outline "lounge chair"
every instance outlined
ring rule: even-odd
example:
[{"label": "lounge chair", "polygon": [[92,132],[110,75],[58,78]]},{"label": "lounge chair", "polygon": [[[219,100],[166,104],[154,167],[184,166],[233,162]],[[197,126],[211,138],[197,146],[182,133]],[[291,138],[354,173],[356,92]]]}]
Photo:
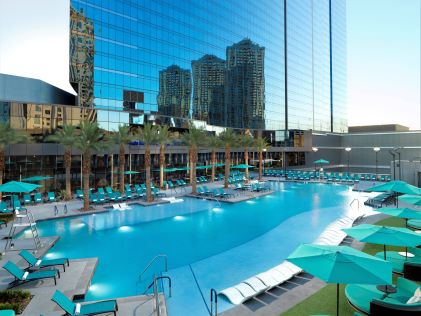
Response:
[{"label": "lounge chair", "polygon": [[20,268],[14,263],[9,261],[2,267],[6,270],[12,275],[14,276],[15,280],[11,283],[12,287],[28,282],[42,279],[53,278],[56,286],[57,284],[57,279],[56,281],[57,275],[60,279],[60,273],[58,269],[51,270],[32,272],[26,272]]},{"label": "lounge chair", "polygon": [[203,188],[205,195],[212,195],[212,190],[211,192],[205,184],[203,187]]},{"label": "lounge chair", "polygon": [[118,191],[116,191],[115,193],[114,191],[114,195],[115,201],[122,201],[126,199],[121,195],[122,194]]},{"label": "lounge chair", "polygon": [[134,197],[131,191],[126,190],[125,193],[126,200],[127,199],[133,199]]},{"label": "lounge chair", "polygon": [[13,202],[13,206],[15,210],[25,212],[28,210],[22,206],[20,201],[19,199],[15,199]]},{"label": "lounge chair", "polygon": [[157,197],[165,197],[166,195],[166,193],[164,192],[158,192],[160,191],[156,188],[155,187],[151,188],[152,190],[152,194]]},{"label": "lounge chair", "polygon": [[255,296],[257,296],[259,294],[264,292],[269,289],[269,286],[265,285],[259,278],[255,277],[252,277],[244,281],[243,282],[251,286],[256,292]]},{"label": "lounge chair", "polygon": [[99,193],[97,194],[98,202],[99,203],[104,203],[108,201],[108,200],[105,195],[106,194]]},{"label": "lounge chair", "polygon": [[90,203],[98,204],[99,202],[98,196],[95,194],[91,193],[89,196],[89,199]]},{"label": "lounge chair", "polygon": [[411,219],[409,220],[408,221],[408,227],[410,227],[416,229],[421,230],[421,220]]},{"label": "lounge chair", "polygon": [[266,271],[255,276],[260,279],[268,288],[269,289],[271,289],[285,282],[286,281],[291,278],[282,274],[276,270],[272,269],[273,270]]},{"label": "lounge chair", "polygon": [[144,192],[140,186],[139,184],[135,184],[135,189],[136,193],[140,196],[143,195],[143,191]]},{"label": "lounge chair", "polygon": [[127,192],[128,191],[132,192],[132,189],[130,184],[125,184],[125,191]]},{"label": "lounge chair", "polygon": [[61,266],[63,267],[63,271],[65,271],[65,265],[69,266],[69,260],[68,258],[48,259],[44,259],[46,260],[36,258],[32,253],[27,250],[22,250],[19,254],[24,260],[28,262],[30,268],[31,267],[37,267],[41,268],[55,266]]},{"label": "lounge chair", "polygon": [[43,199],[41,193],[37,192],[34,194],[34,202],[37,203],[42,203],[43,201]]},{"label": "lounge chair", "polygon": [[222,197],[227,198],[234,197],[234,194],[229,193],[225,192],[226,191],[222,188],[219,188],[219,193]]},{"label": "lounge chair", "polygon": [[24,194],[23,200],[24,204],[32,204],[33,202],[32,198],[30,194]]},{"label": "lounge chair", "polygon": [[60,291],[56,290],[52,298],[52,299],[59,307],[65,311],[67,315],[75,316],[76,315],[96,315],[106,313],[113,313],[115,316],[118,309],[118,305],[116,300],[111,300],[89,303],[81,304],[72,302],[71,300]]},{"label": "lounge chair", "polygon": [[84,195],[82,190],[78,189],[77,191],[76,189],[76,197],[79,199],[83,199]]},{"label": "lounge chair", "polygon": [[0,214],[9,214],[13,212],[12,210],[9,210],[5,202],[0,201]]},{"label": "lounge chair", "polygon": [[48,192],[47,195],[47,201],[50,202],[56,202],[56,197],[54,192]]},{"label": "lounge chair", "polygon": [[119,204],[120,208],[121,209],[125,210],[129,209],[131,209],[133,208],[126,203],[121,203]]},{"label": "lounge chair", "polygon": [[106,195],[106,193],[104,189],[105,188],[99,187],[101,188],[98,188],[97,192],[98,194],[102,194]]},{"label": "lounge chair", "polygon": [[361,285],[355,284],[347,285],[345,289],[345,294],[349,303],[355,308],[363,313],[376,316],[377,315],[386,315],[391,316],[404,315],[420,315],[421,311],[421,302],[409,304],[407,302],[410,298],[414,296],[415,291],[419,288],[418,284],[403,278],[398,278],[396,289],[396,293],[386,293],[380,290],[374,285]]}]

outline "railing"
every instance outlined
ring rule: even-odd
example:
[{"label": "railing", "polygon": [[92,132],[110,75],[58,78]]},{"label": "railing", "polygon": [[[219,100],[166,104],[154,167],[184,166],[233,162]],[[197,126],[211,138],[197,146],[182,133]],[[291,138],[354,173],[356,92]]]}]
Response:
[{"label": "railing", "polygon": [[217,293],[215,289],[211,288],[210,293],[210,316],[217,316],[218,312],[217,310],[218,300]]},{"label": "railing", "polygon": [[356,198],[353,200],[352,201],[350,204],[350,206],[351,208],[355,201],[356,203],[357,201],[357,209],[359,212],[360,206],[360,201]]},{"label": "railing", "polygon": [[153,284],[153,289],[155,301],[155,308],[157,315],[157,316],[161,316],[161,312],[160,305],[158,289],[157,280],[155,273],[154,276],[154,280],[152,284]]},{"label": "railing", "polygon": [[145,295],[154,284],[157,281],[161,279],[165,279],[168,280],[169,292],[169,297],[172,297],[172,281],[170,277],[168,276],[162,276],[156,277],[155,275],[154,279],[154,283],[153,281],[147,288],[143,294]]},{"label": "railing", "polygon": [[158,259],[162,258],[166,259],[164,260],[165,264],[165,272],[169,271],[168,270],[168,259],[167,255],[161,254],[157,255],[148,263],[148,264],[145,268],[140,274],[139,277],[139,281],[141,281],[142,277],[148,270]]}]

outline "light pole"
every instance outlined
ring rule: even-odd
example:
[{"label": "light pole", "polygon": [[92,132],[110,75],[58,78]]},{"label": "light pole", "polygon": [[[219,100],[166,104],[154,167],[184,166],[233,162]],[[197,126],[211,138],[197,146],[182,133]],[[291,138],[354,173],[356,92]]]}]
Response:
[{"label": "light pole", "polygon": [[346,147],[345,150],[347,153],[347,162],[348,176],[350,173],[350,153],[352,149],[351,147]]},{"label": "light pole", "polygon": [[262,171],[264,175],[265,172],[264,170],[265,164],[266,153],[267,149],[265,147],[263,150],[264,154],[263,155],[262,167]]},{"label": "light pole", "polygon": [[[312,147],[312,151],[314,152],[314,158],[316,158],[315,154],[317,153],[319,149],[316,147]],[[315,168],[315,171],[317,171],[316,166],[316,164],[314,164]]]},{"label": "light pole", "polygon": [[392,149],[395,154],[398,154],[398,172],[399,178],[397,179],[401,180],[401,154],[399,150],[403,148],[401,147],[396,147]]},{"label": "light pole", "polygon": [[376,180],[377,182],[378,174],[378,152],[380,151],[380,147],[373,147],[373,151],[375,152],[375,160]]},{"label": "light pole", "polygon": [[389,150],[389,152],[391,155],[393,159],[393,180],[396,180],[395,171],[395,154],[394,150]]}]

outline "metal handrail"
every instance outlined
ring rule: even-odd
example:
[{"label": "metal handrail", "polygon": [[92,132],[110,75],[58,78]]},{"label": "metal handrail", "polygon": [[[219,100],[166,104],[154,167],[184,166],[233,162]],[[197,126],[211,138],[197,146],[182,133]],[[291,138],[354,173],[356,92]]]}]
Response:
[{"label": "metal handrail", "polygon": [[357,202],[357,208],[358,206],[357,210],[359,211],[360,207],[360,203],[359,199],[355,198],[354,199],[350,204],[350,206],[351,208],[353,204],[356,200]]},{"label": "metal handrail", "polygon": [[157,283],[157,279],[155,274],[154,273],[154,277],[153,286],[154,292],[155,302],[157,314],[159,316],[161,315],[160,305],[159,298],[158,288]]},{"label": "metal handrail", "polygon": [[154,262],[160,258],[165,258],[165,272],[169,271],[168,270],[168,259],[167,255],[163,254],[158,254],[160,255],[156,255],[148,264],[145,268],[140,274],[139,276],[139,280],[140,282],[143,275],[144,275],[147,270],[151,267]]},{"label": "metal handrail", "polygon": [[172,281],[170,277],[168,276],[159,276],[154,279],[154,282],[151,283],[144,292],[144,296],[148,291],[152,286],[153,286],[155,281],[162,279],[166,279],[168,280],[169,292],[169,297],[172,297]]},{"label": "metal handrail", "polygon": [[[218,312],[217,310],[218,300],[217,295],[218,295],[215,289],[211,288],[210,291],[210,316],[217,316]],[[213,308],[215,305],[215,314],[213,314]]]}]

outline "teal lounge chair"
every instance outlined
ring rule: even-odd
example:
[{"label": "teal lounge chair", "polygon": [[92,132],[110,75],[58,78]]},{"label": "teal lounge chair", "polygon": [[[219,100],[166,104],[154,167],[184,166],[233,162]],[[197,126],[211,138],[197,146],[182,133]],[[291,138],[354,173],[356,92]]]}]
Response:
[{"label": "teal lounge chair", "polygon": [[98,192],[96,193],[101,194],[105,195],[106,194],[104,190],[104,188],[98,188]]},{"label": "teal lounge chair", "polygon": [[90,193],[89,198],[90,203],[98,204],[99,202],[98,196],[95,194],[91,194]]},{"label": "teal lounge chair", "polygon": [[205,195],[205,192],[202,187],[197,187],[197,193],[200,195]]},{"label": "teal lounge chair", "polygon": [[28,210],[22,206],[20,201],[19,199],[15,199],[13,203],[14,209],[18,211],[23,212],[21,211],[25,212]]},{"label": "teal lounge chair", "polygon": [[34,194],[34,202],[37,203],[42,203],[43,201],[41,193],[37,192]]},{"label": "teal lounge chair", "polygon": [[15,311],[13,310],[0,310],[0,316],[15,316]]},{"label": "teal lounge chair", "polygon": [[133,199],[134,197],[131,191],[130,189],[130,191],[126,190],[125,193],[126,200],[127,199]]},{"label": "teal lounge chair", "polygon": [[32,199],[30,194],[24,194],[23,201],[24,199],[24,204],[29,204],[33,203]]},{"label": "teal lounge chair", "polygon": [[14,276],[15,280],[11,284],[12,287],[28,282],[42,279],[53,278],[56,286],[57,284],[57,279],[56,281],[57,275],[60,279],[60,273],[58,269],[51,270],[32,272],[26,272],[20,268],[14,263],[9,261],[2,267],[6,270],[12,275]]},{"label": "teal lounge chair", "polygon": [[125,189],[126,193],[127,191],[132,192],[132,189],[130,184],[125,184]]},{"label": "teal lounge chair", "polygon": [[63,268],[64,273],[66,264],[69,266],[69,260],[68,258],[48,259],[44,260],[36,258],[32,253],[27,250],[22,250],[19,254],[29,265],[29,267],[37,267],[41,268],[55,266],[60,266],[60,264]]},{"label": "teal lounge chair", "polygon": [[50,202],[56,202],[56,200],[55,193],[53,192],[48,192],[47,195],[47,201]]},{"label": "teal lounge chair", "polygon": [[71,300],[60,291],[56,290],[52,298],[52,299],[59,307],[65,311],[67,315],[75,316],[76,315],[96,315],[106,313],[112,313],[116,316],[116,313],[118,309],[117,300],[110,300],[90,303],[86,303],[82,305],[81,304],[72,302]]},{"label": "teal lounge chair", "polygon": [[153,187],[152,190],[153,195],[155,195],[157,197],[165,197],[166,195],[167,194],[163,192],[159,192],[159,190],[157,188]]},{"label": "teal lounge chair", "polygon": [[12,213],[13,211],[8,209],[7,206],[5,202],[0,201],[0,213],[3,214]]},{"label": "teal lounge chair", "polygon": [[84,195],[82,190],[78,189],[77,191],[76,189],[76,197],[79,199],[83,199]]}]

